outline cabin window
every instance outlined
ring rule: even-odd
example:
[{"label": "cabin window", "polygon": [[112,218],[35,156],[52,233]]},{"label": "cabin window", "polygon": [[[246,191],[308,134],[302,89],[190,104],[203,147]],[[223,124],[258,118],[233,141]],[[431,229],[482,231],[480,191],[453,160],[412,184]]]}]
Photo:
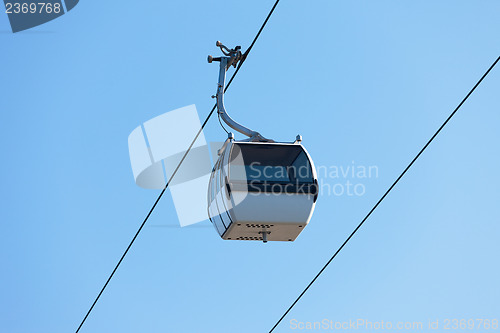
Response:
[{"label": "cabin window", "polygon": [[300,145],[279,145],[239,144],[235,144],[231,152],[230,173],[230,181],[240,181],[268,183],[279,183],[283,184],[292,183],[313,183],[314,181],[311,166],[306,154]]},{"label": "cabin window", "polygon": [[209,202],[210,204],[213,200],[214,196],[214,187],[213,180],[214,182],[213,171],[212,174],[210,178],[209,185]]},{"label": "cabin window", "polygon": [[214,177],[215,183],[215,191],[216,195],[219,191],[220,189],[220,174],[219,176],[220,170],[221,160],[218,160],[217,164],[216,165],[216,169]]}]

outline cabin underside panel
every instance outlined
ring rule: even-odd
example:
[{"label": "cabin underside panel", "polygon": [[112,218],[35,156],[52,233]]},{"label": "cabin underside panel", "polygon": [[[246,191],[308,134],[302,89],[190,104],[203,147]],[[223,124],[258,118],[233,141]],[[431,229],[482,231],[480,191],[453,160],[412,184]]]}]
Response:
[{"label": "cabin underside panel", "polygon": [[[308,223],[311,217],[315,205],[314,200],[314,196],[309,194],[286,194],[277,195],[262,193],[256,194],[256,193],[232,191],[232,202],[226,201],[224,206],[229,207],[228,211],[219,211],[220,216],[226,221],[230,220],[231,222],[221,235],[220,229],[218,231],[222,238],[228,240],[263,240],[265,232],[268,241],[294,241]],[[219,216],[215,216],[213,219],[218,220]]]}]

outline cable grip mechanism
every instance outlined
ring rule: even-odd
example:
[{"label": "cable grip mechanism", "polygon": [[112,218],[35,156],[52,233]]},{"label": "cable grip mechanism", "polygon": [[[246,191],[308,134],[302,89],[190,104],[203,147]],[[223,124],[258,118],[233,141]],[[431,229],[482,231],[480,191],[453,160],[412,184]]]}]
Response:
[{"label": "cable grip mechanism", "polygon": [[[226,65],[226,71],[231,65],[236,68],[238,62],[243,60],[243,55],[241,51],[241,46],[237,46],[233,49],[230,49],[224,45],[219,41],[217,41],[215,46],[219,47],[224,55],[229,58]],[[218,57],[214,58],[213,56],[209,55],[208,58],[208,62],[211,63],[214,61],[218,61],[219,62],[221,61],[223,57]]]}]

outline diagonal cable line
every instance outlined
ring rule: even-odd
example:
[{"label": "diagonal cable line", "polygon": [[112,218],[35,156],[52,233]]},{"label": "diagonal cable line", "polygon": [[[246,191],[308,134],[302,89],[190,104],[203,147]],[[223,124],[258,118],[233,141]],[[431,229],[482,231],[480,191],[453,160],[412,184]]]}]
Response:
[{"label": "diagonal cable line", "polygon": [[[274,4],[268,15],[262,25],[257,34],[248,48],[243,55],[241,60],[235,73],[237,72],[243,63],[246,59],[247,56],[253,47],[267,23],[274,11],[280,0],[277,0]],[[231,79],[227,86],[229,86],[229,85],[232,80],[232,77]]]},{"label": "diagonal cable line", "polygon": [[393,183],[353,231],[317,274],[289,307],[268,333],[272,333],[275,329],[298,302],[307,291],[325,270],[354,235],[382,202],[412,166],[452,118],[480,84],[500,60],[500,55],[488,69],[454,110],[423,147]]},{"label": "diagonal cable line", "polygon": [[[140,233],[162,197],[191,149],[216,109],[216,104],[215,104],[208,115],[188,148],[163,189],[151,208],[137,231],[113,270],[91,306],[78,327],[75,333],[78,333],[89,316],[98,301],[114,275],[120,265]],[[277,0],[273,6],[249,47],[244,54],[244,56],[230,79],[224,90],[224,93],[228,89],[234,78],[237,74],[250,51],[253,47],[274,11],[280,0]]]},{"label": "diagonal cable line", "polygon": [[219,123],[224,131],[228,134],[229,134],[229,133],[225,127],[222,123],[221,118],[219,112],[218,115],[218,119]]}]

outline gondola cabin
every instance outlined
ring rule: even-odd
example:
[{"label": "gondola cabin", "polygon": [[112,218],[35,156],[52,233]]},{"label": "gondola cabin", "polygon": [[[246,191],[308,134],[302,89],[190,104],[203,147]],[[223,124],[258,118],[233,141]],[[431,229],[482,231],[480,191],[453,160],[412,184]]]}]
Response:
[{"label": "gondola cabin", "polygon": [[222,239],[229,240],[294,241],[308,223],[314,210],[318,192],[318,185],[316,173],[313,163],[308,153],[299,141],[292,143],[246,142],[236,141],[230,137],[219,151],[219,157],[212,171],[208,191],[208,215]]}]

